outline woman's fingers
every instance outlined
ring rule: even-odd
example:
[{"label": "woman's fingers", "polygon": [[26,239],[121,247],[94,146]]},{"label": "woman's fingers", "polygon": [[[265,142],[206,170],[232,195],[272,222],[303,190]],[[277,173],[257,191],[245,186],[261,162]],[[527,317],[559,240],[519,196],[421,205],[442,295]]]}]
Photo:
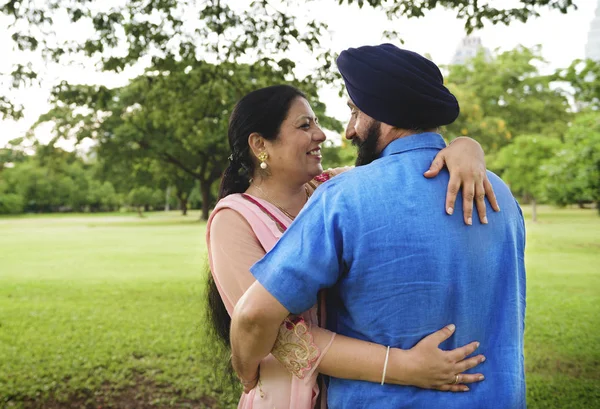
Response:
[{"label": "woman's fingers", "polygon": [[436,156],[432,162],[429,169],[424,173],[424,176],[428,178],[432,178],[438,175],[445,165],[445,154],[444,150],[441,150]]},{"label": "woman's fingers", "polygon": [[[479,342],[474,341],[466,345],[447,352],[450,358],[454,362],[458,362],[464,360],[468,356],[472,354],[479,346]],[[463,371],[457,371],[458,373]]]},{"label": "woman's fingers", "polygon": [[461,187],[461,183],[459,177],[455,175],[451,174],[450,177],[447,189],[446,199],[445,206],[447,214],[451,215],[453,214],[456,198]]},{"label": "woman's fingers", "polygon": [[469,390],[468,386],[462,384],[452,385],[446,384],[440,386],[436,388],[433,388],[441,391],[454,392],[468,392]]},{"label": "woman's fingers", "polygon": [[456,383],[456,375],[450,380],[446,383],[442,385],[433,388],[441,391],[456,392],[466,392],[470,390],[467,384],[484,381],[485,377],[481,374],[458,374],[458,383]]},{"label": "woman's fingers", "polygon": [[477,355],[477,356],[466,359],[456,363],[455,369],[454,369],[456,373],[460,373],[472,368],[484,362],[485,360],[485,356],[481,355]]},{"label": "woman's fingers", "polygon": [[473,180],[464,181],[462,185],[463,205],[463,210],[464,222],[468,225],[472,225],[473,202],[475,197],[475,186]]},{"label": "woman's fingers", "polygon": [[483,183],[484,186],[485,194],[491,206],[496,212],[500,211],[500,208],[492,186],[486,174],[485,179]]},{"label": "woman's fingers", "polygon": [[479,219],[482,224],[487,224],[488,222],[486,211],[485,197],[486,195],[483,178],[485,177],[483,172],[480,176],[480,180],[475,181],[475,194],[476,206],[478,214]]},{"label": "woman's fingers", "polygon": [[460,384],[467,384],[471,383],[480,382],[484,380],[485,379],[483,375],[479,373],[480,374],[461,374],[459,375],[460,381],[459,379]]},{"label": "woman's fingers", "polygon": [[428,342],[432,342],[436,346],[437,346],[452,336],[455,330],[455,324],[449,324],[449,325],[429,335],[422,339],[419,343]]}]

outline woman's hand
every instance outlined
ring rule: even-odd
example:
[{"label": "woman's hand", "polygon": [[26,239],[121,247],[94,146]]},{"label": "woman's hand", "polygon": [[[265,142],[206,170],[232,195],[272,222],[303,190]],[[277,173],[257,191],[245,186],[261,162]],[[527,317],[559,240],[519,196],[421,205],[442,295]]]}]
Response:
[{"label": "woman's hand", "polygon": [[464,222],[468,225],[472,225],[473,202],[474,198],[481,223],[487,224],[485,197],[487,197],[490,204],[495,211],[500,211],[492,186],[487,177],[484,153],[479,143],[469,137],[461,137],[456,139],[447,147],[439,152],[434,159],[429,170],[425,172],[424,177],[431,178],[437,176],[440,170],[446,165],[449,171],[450,175],[445,204],[447,213],[451,215],[454,210],[455,200],[462,185]]},{"label": "woman's hand", "polygon": [[434,389],[442,391],[465,392],[469,390],[466,384],[481,381],[485,378],[481,373],[473,374],[462,373],[482,363],[486,358],[482,355],[466,358],[478,348],[479,342],[474,342],[450,351],[439,350],[439,344],[449,338],[455,331],[454,325],[450,325],[426,337],[409,350],[391,349],[386,377],[386,383],[390,383],[415,386],[427,389]]}]

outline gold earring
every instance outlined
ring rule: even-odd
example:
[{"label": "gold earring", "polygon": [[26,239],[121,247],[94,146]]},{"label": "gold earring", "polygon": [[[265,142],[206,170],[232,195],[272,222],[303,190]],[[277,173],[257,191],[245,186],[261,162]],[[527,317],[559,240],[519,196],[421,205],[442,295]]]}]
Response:
[{"label": "gold earring", "polygon": [[260,168],[264,170],[268,167],[267,163],[265,161],[267,160],[268,156],[268,154],[264,151],[258,155],[258,159],[260,160]]}]

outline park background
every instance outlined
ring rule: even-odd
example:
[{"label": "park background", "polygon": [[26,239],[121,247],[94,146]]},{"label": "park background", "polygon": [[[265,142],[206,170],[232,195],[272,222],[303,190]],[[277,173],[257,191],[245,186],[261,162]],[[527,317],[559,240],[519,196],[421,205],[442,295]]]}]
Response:
[{"label": "park background", "polygon": [[329,138],[323,149],[325,167],[353,164],[355,148],[344,142],[343,131],[348,115],[342,84],[335,68],[335,55],[345,48],[388,41],[421,52],[442,67],[446,84],[462,104],[460,118],[441,132],[448,141],[465,134],[477,140],[485,150],[488,168],[502,176],[524,208],[527,226],[527,266],[528,280],[526,334],[527,393],[529,408],[591,408],[600,406],[600,0],[401,1],[359,0],[284,1],[152,0],[8,0],[0,3],[0,124],[0,408],[235,408],[237,387],[226,381],[222,351],[207,334],[205,325],[204,284],[206,276],[205,221],[214,203],[220,176],[227,163],[227,120],[234,103],[244,94],[259,87],[286,82],[305,91]]}]

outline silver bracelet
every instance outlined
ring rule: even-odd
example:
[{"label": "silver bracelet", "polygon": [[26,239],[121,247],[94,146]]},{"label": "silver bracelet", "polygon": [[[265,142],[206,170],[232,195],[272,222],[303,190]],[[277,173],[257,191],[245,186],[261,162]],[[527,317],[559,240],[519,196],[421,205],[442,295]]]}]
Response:
[{"label": "silver bracelet", "polygon": [[381,385],[384,385],[387,369],[389,356],[390,348],[390,346],[387,347],[387,348],[385,361],[383,371],[381,383]]}]

